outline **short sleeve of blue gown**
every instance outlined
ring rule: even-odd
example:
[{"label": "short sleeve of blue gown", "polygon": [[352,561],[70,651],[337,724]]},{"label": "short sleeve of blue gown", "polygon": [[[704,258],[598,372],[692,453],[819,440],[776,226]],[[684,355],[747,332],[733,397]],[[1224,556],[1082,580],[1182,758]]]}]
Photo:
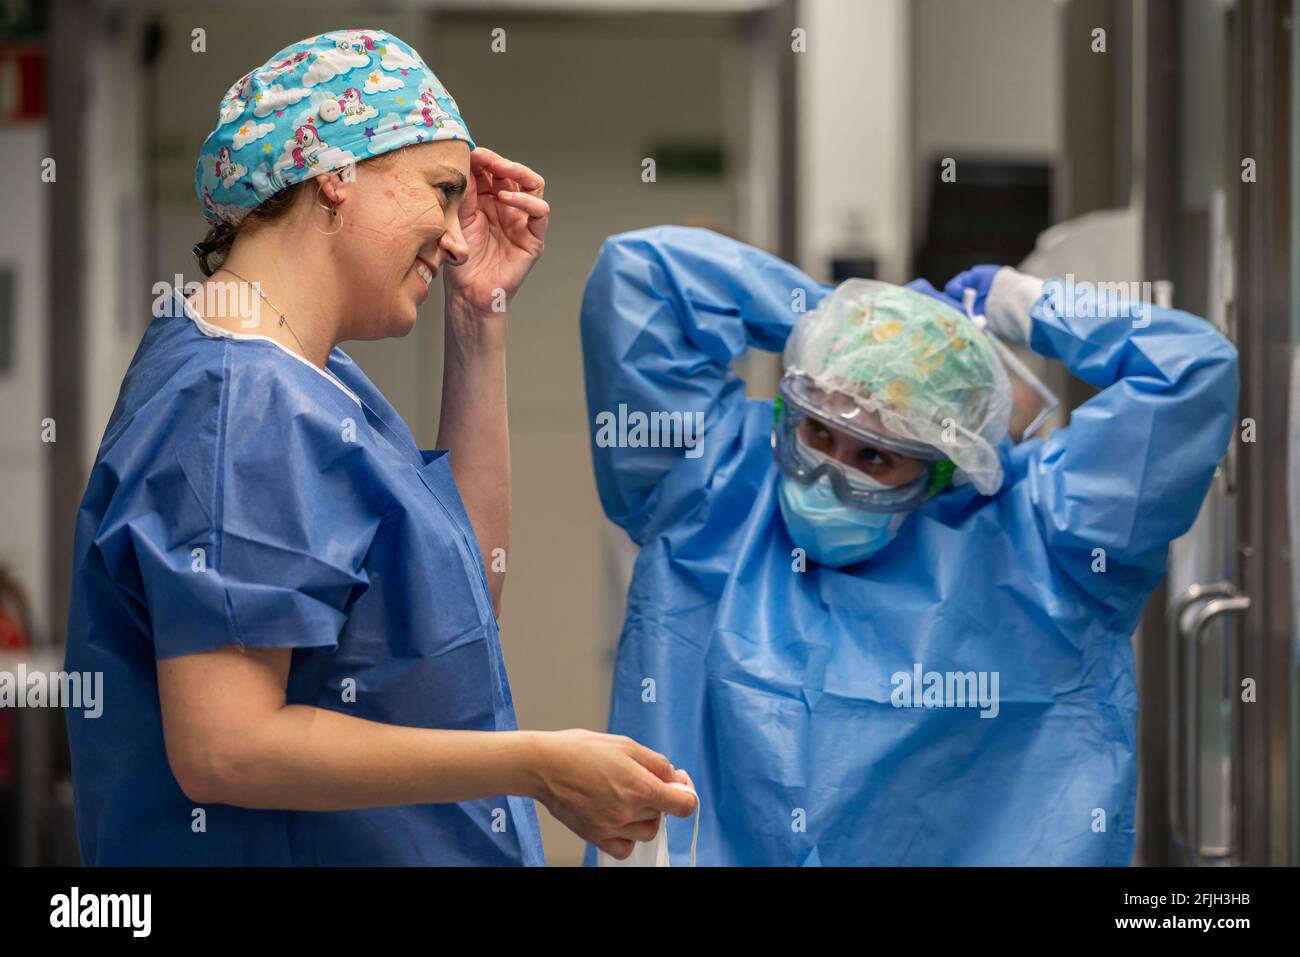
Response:
[{"label": "short sleeve of blue gown", "polygon": [[105,467],[118,478],[96,544],[109,567],[119,568],[117,578],[131,578],[159,659],[203,652],[227,645],[262,647],[335,647],[350,608],[369,583],[363,565],[384,511],[365,449],[355,436],[367,427],[359,405],[317,372],[260,346],[232,342],[211,362],[158,389],[145,404],[110,426],[97,471]]}]

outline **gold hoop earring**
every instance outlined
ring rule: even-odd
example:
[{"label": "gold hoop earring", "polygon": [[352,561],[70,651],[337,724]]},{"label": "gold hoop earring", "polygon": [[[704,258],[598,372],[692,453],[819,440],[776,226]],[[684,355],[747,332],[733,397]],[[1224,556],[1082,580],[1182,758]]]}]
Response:
[{"label": "gold hoop earring", "polygon": [[320,201],[322,185],[318,185],[317,206],[327,211],[336,222],[335,228],[328,230],[321,229],[318,225],[314,227],[318,232],[324,235],[333,235],[339,232],[343,225],[342,215],[339,211],[336,204],[327,205]]}]

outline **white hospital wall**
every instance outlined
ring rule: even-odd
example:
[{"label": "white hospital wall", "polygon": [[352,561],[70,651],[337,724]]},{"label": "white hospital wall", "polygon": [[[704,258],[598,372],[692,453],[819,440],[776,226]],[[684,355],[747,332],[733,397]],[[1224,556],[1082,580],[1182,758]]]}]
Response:
[{"label": "white hospital wall", "polygon": [[868,246],[877,255],[879,279],[905,281],[911,244],[910,195],[912,172],[909,138],[911,40],[909,5],[905,0],[872,0],[858,4],[835,0],[801,0],[798,26],[807,30],[807,52],[798,55],[798,263],[817,280],[829,281],[829,259],[842,247],[846,233],[846,217],[856,213],[865,228]]},{"label": "white hospital wall", "polygon": [[918,234],[923,228],[935,156],[1054,161],[1062,142],[1061,87],[1062,67],[1061,4],[1052,0],[917,0],[911,5],[914,19],[914,61],[910,80],[914,83],[914,223]]},{"label": "white hospital wall", "polygon": [[[80,261],[60,268],[81,270],[84,278],[83,367],[85,378],[82,406],[84,421],[82,452],[83,478],[89,475],[124,375],[149,318],[151,277],[145,276],[145,234],[149,220],[143,168],[148,152],[142,124],[144,79],[138,65],[138,35],[125,17],[113,29],[104,20],[97,31],[96,43],[86,46],[85,155],[80,159],[86,183],[85,229]],[[52,317],[51,328],[57,348],[69,348],[71,344],[59,343],[60,317]]]},{"label": "white hospital wall", "polygon": [[46,191],[55,187],[40,181],[41,163],[49,155],[47,126],[43,122],[8,126],[0,130],[0,153],[10,174],[0,177],[0,206],[4,211],[5,228],[0,231],[0,265],[12,272],[11,364],[7,372],[0,372],[0,508],[0,561],[6,564],[27,593],[37,635],[44,633],[47,587],[46,489],[47,450],[41,442],[41,420],[48,416],[46,361],[46,318],[48,306],[48,208]]}]

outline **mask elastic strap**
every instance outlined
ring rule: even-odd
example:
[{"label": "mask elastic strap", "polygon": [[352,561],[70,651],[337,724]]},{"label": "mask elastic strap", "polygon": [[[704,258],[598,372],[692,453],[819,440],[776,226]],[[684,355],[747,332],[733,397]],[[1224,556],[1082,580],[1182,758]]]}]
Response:
[{"label": "mask elastic strap", "polygon": [[[700,821],[700,799],[698,794],[692,787],[680,782],[669,782],[670,786],[687,792],[695,796],[694,825],[688,867],[696,867],[696,852],[698,840]],[[666,824],[661,824],[662,828]]]},{"label": "mask elastic strap", "polygon": [[1059,399],[998,337],[987,330],[987,321],[984,315],[975,315],[973,309],[977,294],[975,288],[967,288],[964,292],[964,299],[963,303],[966,315],[986,336],[1005,365],[1018,375],[1045,403],[1042,410],[1022,433],[1021,440],[1029,439],[1038,429],[1055,411],[1059,405]]}]

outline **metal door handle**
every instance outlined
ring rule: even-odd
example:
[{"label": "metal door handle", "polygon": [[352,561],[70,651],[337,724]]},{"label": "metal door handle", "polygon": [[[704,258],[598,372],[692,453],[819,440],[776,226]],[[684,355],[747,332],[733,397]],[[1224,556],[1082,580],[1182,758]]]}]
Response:
[{"label": "metal door handle", "polygon": [[[1189,734],[1191,739],[1189,775],[1191,786],[1188,791],[1189,801],[1190,844],[1194,852],[1205,864],[1230,859],[1233,853],[1232,822],[1234,804],[1230,799],[1228,807],[1229,823],[1226,843],[1212,843],[1202,836],[1200,808],[1201,710],[1193,700]],[[1222,614],[1248,611],[1251,606],[1250,596],[1237,594],[1230,597],[1216,597],[1201,605],[1195,612],[1190,630],[1192,673],[1188,683],[1191,690],[1198,691],[1202,672],[1202,657],[1210,625]],[[1237,718],[1235,683],[1231,683],[1234,689],[1227,698],[1229,705],[1230,749],[1228,753],[1228,778],[1230,790],[1234,777],[1232,763],[1235,759],[1232,749],[1235,744],[1235,726]],[[1235,654],[1229,660],[1236,660]]]},{"label": "metal door handle", "polygon": [[1195,700],[1195,693],[1188,693],[1186,670],[1183,654],[1187,635],[1183,628],[1182,619],[1187,610],[1194,604],[1218,598],[1228,598],[1239,594],[1233,582],[1224,580],[1191,584],[1171,605],[1170,613],[1174,628],[1174,639],[1169,646],[1169,773],[1168,810],[1171,829],[1178,843],[1190,845],[1187,823],[1190,818],[1186,807],[1190,780],[1189,769],[1194,761],[1192,753],[1196,746],[1195,740],[1183,732],[1189,727],[1191,702]]}]

